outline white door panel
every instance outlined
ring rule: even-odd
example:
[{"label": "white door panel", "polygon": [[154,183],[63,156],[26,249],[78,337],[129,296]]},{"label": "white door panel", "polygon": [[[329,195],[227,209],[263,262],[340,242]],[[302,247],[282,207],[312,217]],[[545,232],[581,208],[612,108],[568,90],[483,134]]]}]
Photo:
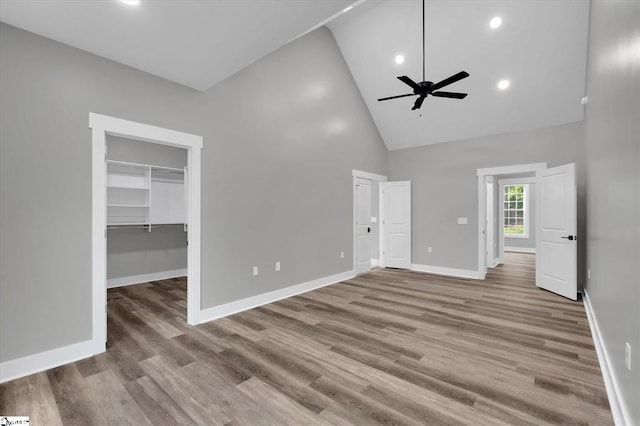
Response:
[{"label": "white door panel", "polygon": [[537,208],[538,218],[536,227],[537,237],[536,264],[536,282],[537,286],[574,300],[577,300],[577,248],[576,233],[577,229],[576,208],[575,165],[573,163],[536,172],[538,199],[541,205]]},{"label": "white door panel", "polygon": [[359,178],[355,178],[355,203],[354,207],[355,211],[356,253],[354,254],[356,258],[356,273],[359,274],[367,272],[371,269],[371,248],[372,244],[371,239],[371,181]]},{"label": "white door panel", "polygon": [[384,259],[384,266],[409,269],[411,266],[411,182],[407,181],[399,182],[387,182],[382,184],[384,201],[384,216],[383,221],[385,246],[383,255]]},{"label": "white door panel", "polygon": [[493,263],[495,258],[494,239],[494,226],[495,222],[494,215],[494,183],[491,177],[485,177],[486,187],[486,219],[485,217],[486,225],[486,248],[486,267],[493,267]]}]

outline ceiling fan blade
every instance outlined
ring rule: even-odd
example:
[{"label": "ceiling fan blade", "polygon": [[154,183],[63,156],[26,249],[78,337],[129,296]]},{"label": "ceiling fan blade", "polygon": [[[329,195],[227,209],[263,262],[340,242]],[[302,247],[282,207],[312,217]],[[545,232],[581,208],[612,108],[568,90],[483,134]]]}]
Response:
[{"label": "ceiling fan blade", "polygon": [[408,77],[406,76],[399,76],[398,79],[411,87],[415,90],[418,91],[420,88],[417,83],[416,83]]},{"label": "ceiling fan blade", "polygon": [[469,77],[469,75],[466,71],[462,71],[458,73],[437,83],[433,84],[430,88],[431,91],[434,91],[451,84],[456,82],[467,77]]},{"label": "ceiling fan blade", "polygon": [[410,94],[407,94],[395,96],[387,97],[378,99],[378,101],[382,101],[399,98],[404,97],[412,96],[416,96],[416,94],[412,94],[414,93]]},{"label": "ceiling fan blade", "polygon": [[420,109],[423,102],[426,97],[427,96],[420,96],[415,102],[412,108],[412,110],[415,110]]},{"label": "ceiling fan blade", "polygon": [[435,92],[430,94],[433,95],[431,96],[438,97],[461,99],[465,98],[468,94],[466,93],[446,92]]}]

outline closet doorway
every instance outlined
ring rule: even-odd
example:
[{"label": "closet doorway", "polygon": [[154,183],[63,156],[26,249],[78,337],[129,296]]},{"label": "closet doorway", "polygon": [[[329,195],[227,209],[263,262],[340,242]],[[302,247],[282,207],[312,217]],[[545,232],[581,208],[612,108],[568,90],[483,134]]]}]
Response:
[{"label": "closet doorway", "polygon": [[[144,281],[167,278],[169,274],[184,275],[186,266],[187,286],[187,322],[192,325],[200,322],[200,193],[202,136],[194,135],[97,114],[90,113],[89,121],[92,135],[92,324],[94,353],[105,352],[107,333],[106,324],[107,288],[134,283],[136,279]],[[179,249],[177,253],[178,261],[170,262],[177,254],[170,246],[165,249],[164,258],[154,259],[166,269],[150,273],[144,270],[141,262],[116,256],[118,244],[125,245],[147,244],[151,235],[135,234],[130,232],[149,233],[155,231],[153,238],[171,242],[186,236],[186,265],[184,264],[184,247],[181,262]],[[149,152],[155,152],[156,159],[143,160],[140,156],[144,146],[152,148]],[[107,238],[109,234],[110,240],[109,274],[123,275],[107,278]],[[130,158],[122,158],[123,147],[135,154]],[[141,251],[141,256],[151,263],[155,262]],[[107,144],[110,152],[116,155],[107,156]],[[157,161],[158,155],[167,157]]]}]

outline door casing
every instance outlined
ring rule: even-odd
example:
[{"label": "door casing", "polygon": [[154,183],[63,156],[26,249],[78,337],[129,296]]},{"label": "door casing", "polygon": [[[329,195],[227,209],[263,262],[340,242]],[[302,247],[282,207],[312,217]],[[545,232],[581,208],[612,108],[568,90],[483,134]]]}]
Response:
[{"label": "door casing", "polygon": [[[487,208],[486,203],[487,202],[485,178],[489,176],[536,172],[547,168],[547,163],[531,163],[527,164],[505,166],[477,169],[478,205],[478,231],[477,236],[478,258],[478,273],[482,280],[486,277],[487,270],[486,241],[486,212]],[[536,197],[536,202],[539,200]]]},{"label": "door casing", "polygon": [[188,175],[188,222],[187,271],[188,278],[187,287],[187,322],[192,325],[200,323],[201,301],[201,152],[203,144],[202,136],[190,134],[94,113],[89,113],[89,126],[92,131],[92,310],[92,351],[95,355],[106,351],[106,284],[107,280],[106,263],[106,136],[110,135],[187,149]]}]

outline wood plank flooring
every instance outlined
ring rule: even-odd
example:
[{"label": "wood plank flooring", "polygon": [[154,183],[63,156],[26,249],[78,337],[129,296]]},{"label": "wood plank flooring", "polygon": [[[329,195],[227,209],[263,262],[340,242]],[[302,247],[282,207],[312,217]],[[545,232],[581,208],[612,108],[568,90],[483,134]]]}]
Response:
[{"label": "wood plank flooring", "polygon": [[505,265],[492,269],[485,281],[457,279],[400,270],[377,270],[350,280],[195,327],[186,326],[186,285],[184,279],[168,280],[108,290],[108,350],[104,354],[0,385],[0,415],[30,415],[32,424],[55,425],[126,424],[299,425],[328,424],[531,425],[554,424],[609,425],[613,423],[583,305],[535,288],[533,255],[508,253]]}]

